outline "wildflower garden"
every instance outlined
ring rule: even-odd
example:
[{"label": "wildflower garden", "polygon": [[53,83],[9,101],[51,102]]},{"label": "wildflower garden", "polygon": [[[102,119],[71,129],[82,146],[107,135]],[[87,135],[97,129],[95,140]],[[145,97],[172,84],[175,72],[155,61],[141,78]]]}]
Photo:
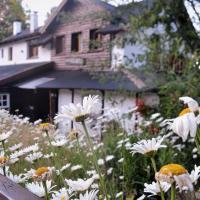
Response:
[{"label": "wildflower garden", "polygon": [[[98,96],[88,96],[83,99],[83,104],[71,104],[63,107],[63,112],[58,114],[55,119],[55,124],[43,123],[39,120],[31,123],[28,118],[18,115],[11,115],[7,110],[0,110],[0,128],[1,132],[0,139],[1,144],[0,167],[0,173],[15,182],[26,188],[31,192],[38,196],[47,200],[73,200],[77,199],[84,200],[107,199],[125,199],[129,200],[138,199],[160,199],[164,200],[187,199],[199,199],[198,195],[200,171],[200,133],[198,128],[199,120],[199,107],[197,102],[189,97],[183,97],[179,99],[187,106],[180,114],[177,111],[177,117],[173,119],[164,119],[160,113],[154,113],[146,119],[143,118],[137,132],[132,133],[126,132],[117,116],[117,111],[97,115],[96,111],[99,104],[99,100]],[[74,128],[71,132],[64,134],[59,134],[59,123],[66,122],[70,123],[74,121]],[[95,120],[96,126],[101,128],[102,133],[101,138],[96,138],[92,133],[89,124]],[[137,108],[133,108],[129,114],[137,113]],[[112,118],[110,115],[116,115]]]}]

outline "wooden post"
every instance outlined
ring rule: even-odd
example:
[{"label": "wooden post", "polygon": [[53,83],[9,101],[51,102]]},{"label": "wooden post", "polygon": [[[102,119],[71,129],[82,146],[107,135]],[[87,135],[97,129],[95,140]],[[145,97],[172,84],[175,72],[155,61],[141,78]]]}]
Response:
[{"label": "wooden post", "polygon": [[37,196],[30,192],[26,189],[22,187],[18,184],[15,183],[6,177],[2,175],[0,175],[0,200],[42,200],[42,198],[37,197]]}]

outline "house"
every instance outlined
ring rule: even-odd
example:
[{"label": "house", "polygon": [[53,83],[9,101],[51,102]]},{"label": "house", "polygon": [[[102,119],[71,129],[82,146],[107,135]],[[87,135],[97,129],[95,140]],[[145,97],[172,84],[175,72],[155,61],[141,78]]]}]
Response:
[{"label": "house", "polygon": [[[152,85],[145,84],[145,80],[136,75],[129,75],[128,73],[117,70],[113,63],[113,49],[112,42],[118,34],[122,34],[124,29],[111,23],[111,18],[114,13],[116,8],[105,2],[98,0],[63,0],[61,3],[48,19],[43,27],[38,27],[37,17],[37,13],[31,13],[30,28],[26,30],[22,30],[22,25],[20,21],[13,22],[13,35],[5,39],[0,42],[0,108],[9,109],[13,114],[17,108],[19,113],[29,117],[33,120],[39,119],[48,120],[52,120],[56,113],[60,111],[62,106],[71,102],[76,103],[81,102],[84,96],[90,94],[100,94],[102,104],[99,112],[103,112],[107,109],[116,108],[121,112],[125,112],[136,106],[138,99],[138,94],[145,91],[144,100],[153,105],[158,103],[158,97],[150,92],[155,89]],[[131,121],[131,129],[135,128],[135,115],[133,115]]]}]

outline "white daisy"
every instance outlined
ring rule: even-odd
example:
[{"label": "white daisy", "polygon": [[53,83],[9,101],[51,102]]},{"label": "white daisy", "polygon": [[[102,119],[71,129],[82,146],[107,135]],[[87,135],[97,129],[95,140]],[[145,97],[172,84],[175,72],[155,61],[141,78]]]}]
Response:
[{"label": "white daisy", "polygon": [[166,192],[170,189],[171,185],[171,184],[164,182],[160,182],[160,186],[158,182],[153,182],[150,184],[145,183],[144,186],[145,186],[144,191],[146,193],[150,193],[150,195],[148,195],[148,197],[156,195],[159,195],[161,192],[160,187],[164,193],[165,192]]},{"label": "white daisy", "polygon": [[25,156],[25,160],[31,163],[32,163],[37,160],[43,157],[43,153],[41,152],[35,152],[31,154],[29,154],[26,158]]},{"label": "white daisy", "polygon": [[184,112],[180,113],[179,117],[175,118],[172,123],[170,127],[173,131],[175,133],[180,137],[182,138],[183,142],[185,142],[187,140],[189,133],[192,138],[194,138],[196,136],[197,126],[196,118],[194,113],[192,112],[183,113],[186,111],[182,111]]},{"label": "white daisy", "polygon": [[199,109],[199,107],[198,102],[191,98],[192,97],[184,96],[186,97],[181,97],[178,99],[184,103],[184,104],[188,105],[188,108],[193,112],[200,110]]},{"label": "white daisy", "polygon": [[122,197],[123,196],[123,192],[121,192],[123,191],[119,192],[116,194],[116,198]]},{"label": "white daisy", "polygon": [[194,170],[191,171],[190,176],[190,177],[192,181],[192,183],[196,185],[198,181],[198,180],[200,177],[200,166],[196,166],[195,164]]},{"label": "white daisy", "polygon": [[66,118],[73,121],[80,122],[84,121],[87,118],[97,113],[100,104],[99,103],[99,97],[97,96],[93,96],[89,95],[89,96],[83,98],[82,106],[80,103],[76,104],[70,103],[69,105],[65,106],[62,107],[62,111],[61,113],[57,115],[56,119],[62,118]]},{"label": "white daisy", "polygon": [[60,190],[53,193],[52,196],[51,200],[69,200],[72,195],[72,191],[68,190],[65,188],[61,188]]},{"label": "white daisy", "polygon": [[7,140],[13,133],[12,131],[8,131],[8,132],[0,134],[0,142]]},{"label": "white daisy", "polygon": [[113,170],[113,168],[109,168],[107,171],[107,175],[108,175],[112,174]]},{"label": "white daisy", "polygon": [[118,163],[123,163],[124,159],[125,158],[122,158],[118,160]]},{"label": "white daisy", "polygon": [[16,175],[12,174],[13,173],[9,171],[7,174],[7,178],[8,178],[14,182],[17,183],[24,183],[26,179],[23,177],[23,174]]},{"label": "white daisy", "polygon": [[147,155],[155,152],[159,150],[157,149],[164,148],[167,146],[165,145],[160,144],[163,142],[164,138],[151,138],[153,139],[146,140],[142,140],[138,142],[137,143],[132,145],[133,146],[129,149],[131,149],[131,153],[134,154],[136,153],[145,154]]},{"label": "white daisy", "polygon": [[80,200],[97,200],[97,195],[98,191],[97,190],[93,190],[89,192],[87,191],[84,195],[80,194],[79,199]]},{"label": "white daisy", "polygon": [[153,114],[152,114],[150,118],[151,120],[155,120],[156,118],[160,117],[161,114],[159,113],[155,113]]},{"label": "white daisy", "polygon": [[8,148],[10,152],[11,151],[12,152],[17,150],[23,146],[23,144],[21,143],[17,143],[19,144],[16,144]]},{"label": "white daisy", "polygon": [[112,155],[108,155],[108,157],[107,155],[105,159],[107,163],[109,161],[110,161],[114,159],[114,156]]},{"label": "white daisy", "polygon": [[69,187],[72,191],[84,191],[88,190],[90,186],[91,186],[94,181],[94,178],[93,177],[86,180],[80,179],[79,179],[76,181],[74,181],[70,179],[69,180],[65,179],[66,182]]},{"label": "white daisy", "polygon": [[180,192],[182,192],[182,190],[186,190],[186,191],[188,190],[193,191],[194,188],[193,187],[192,181],[189,174],[187,172],[186,174],[182,174],[177,176],[174,176],[175,181],[178,188],[179,188]]},{"label": "white daisy", "polygon": [[136,199],[139,200],[144,200],[146,197],[144,194],[138,198]]},{"label": "white daisy", "polygon": [[[29,191],[40,197],[44,197],[45,195],[45,190],[43,185],[42,182],[34,182],[30,183],[27,183],[25,186]],[[47,192],[50,193],[54,192],[51,190],[56,186],[52,186],[52,181],[46,181],[47,188]]]},{"label": "white daisy", "polygon": [[98,159],[98,161],[97,162],[99,166],[101,166],[105,164],[104,160],[102,159]]},{"label": "white daisy", "polygon": [[52,145],[57,147],[61,147],[65,145],[66,145],[67,141],[66,139],[62,138],[63,139],[58,139],[54,141],[52,141]]},{"label": "white daisy", "polygon": [[71,171],[75,171],[83,168],[82,165],[76,165],[71,167]]}]

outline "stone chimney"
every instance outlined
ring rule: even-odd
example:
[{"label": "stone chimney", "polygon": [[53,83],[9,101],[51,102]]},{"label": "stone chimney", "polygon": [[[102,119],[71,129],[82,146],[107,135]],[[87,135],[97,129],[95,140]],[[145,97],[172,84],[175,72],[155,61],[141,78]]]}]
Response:
[{"label": "stone chimney", "polygon": [[32,12],[30,15],[30,32],[34,32],[38,27],[38,13],[36,12]]},{"label": "stone chimney", "polygon": [[22,22],[18,20],[17,22],[17,20],[13,22],[13,35],[15,35],[19,34],[22,30]]}]

